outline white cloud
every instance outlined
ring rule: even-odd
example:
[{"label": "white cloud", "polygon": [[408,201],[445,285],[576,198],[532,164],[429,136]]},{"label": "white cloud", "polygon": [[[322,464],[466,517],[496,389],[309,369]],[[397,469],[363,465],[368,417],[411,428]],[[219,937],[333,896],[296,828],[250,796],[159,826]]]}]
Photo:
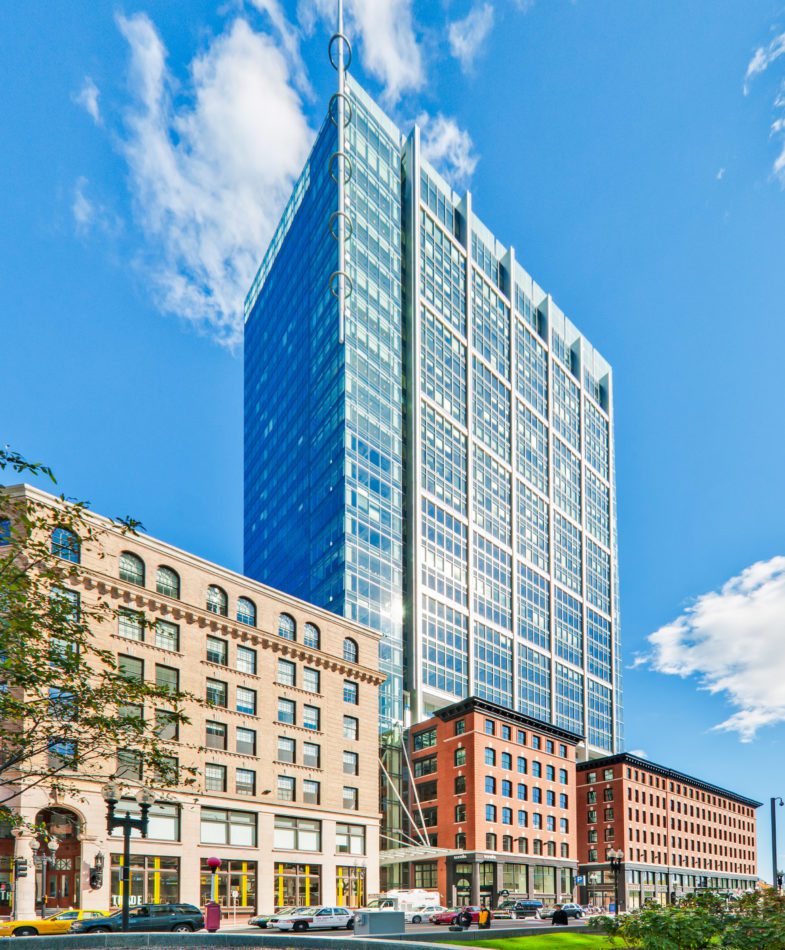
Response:
[{"label": "white cloud", "polygon": [[[419,90],[424,85],[425,75],[421,51],[415,34],[412,8],[414,0],[345,0],[346,21],[345,28],[354,47],[359,38],[363,69],[383,84],[383,99],[389,104],[396,104],[404,93]],[[336,0],[299,0],[298,17],[304,29],[309,32],[313,30],[317,14],[333,29],[336,22]]]},{"label": "white cloud", "polygon": [[726,170],[725,167],[720,167],[715,176],[716,180],[720,181],[724,178]]},{"label": "white cloud", "polygon": [[417,117],[417,123],[421,128],[422,149],[424,157],[436,167],[452,184],[456,189],[466,186],[476,168],[478,157],[474,152],[474,147],[469,133],[458,126],[455,120],[440,113],[431,118],[426,112]]},{"label": "white cloud", "polygon": [[100,91],[92,78],[87,75],[79,92],[73,96],[73,101],[85,109],[98,126],[102,123],[99,104]]},{"label": "white cloud", "polygon": [[87,197],[86,190],[88,183],[88,179],[82,176],[77,179],[74,188],[72,207],[72,212],[78,233],[85,233],[90,227],[95,217],[96,210],[92,201]]},{"label": "white cloud", "polygon": [[744,742],[751,741],[760,728],[785,721],[785,557],[779,556],[768,561],[756,563],[728,581],[720,590],[703,594],[674,621],[649,636],[653,651],[637,660],[660,672],[685,678],[695,676],[703,688],[714,694],[722,695],[736,711],[715,729],[737,732]]},{"label": "white cloud", "polygon": [[756,76],[764,72],[769,66],[781,56],[785,54],[785,32],[777,36],[765,47],[759,47],[755,52],[747,67],[744,84],[744,95],[748,94],[751,80]]},{"label": "white cloud", "polygon": [[478,55],[493,26],[494,16],[494,9],[490,2],[475,5],[465,18],[451,23],[448,33],[450,49],[452,56],[458,59],[464,72],[471,70]]},{"label": "white cloud", "polygon": [[[313,140],[313,132],[304,116],[292,43],[283,53],[268,35],[254,31],[245,19],[237,18],[192,61],[186,87],[187,105],[173,97],[174,84],[166,64],[166,50],[151,20],[144,13],[118,19],[118,25],[129,45],[131,54],[130,81],[134,102],[126,114],[121,148],[127,161],[136,213],[148,245],[145,257],[162,309],[180,316],[209,331],[221,342],[233,346],[242,339],[242,301]],[[276,4],[258,2],[258,6],[275,15]]]},{"label": "white cloud", "polygon": [[629,754],[641,758],[648,758],[648,755],[646,751],[642,749],[634,749],[629,751]]}]

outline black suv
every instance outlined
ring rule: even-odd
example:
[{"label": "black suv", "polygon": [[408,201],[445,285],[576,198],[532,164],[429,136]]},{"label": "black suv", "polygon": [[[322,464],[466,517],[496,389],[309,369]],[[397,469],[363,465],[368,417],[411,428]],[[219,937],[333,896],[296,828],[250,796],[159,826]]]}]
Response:
[{"label": "black suv", "polygon": [[[200,909],[193,905],[168,903],[169,904],[145,904],[133,907],[129,911],[129,932],[159,931],[180,932],[192,932],[204,928],[204,918]],[[70,933],[101,933],[120,932],[122,925],[122,913],[118,911],[109,916],[75,921],[70,928]]]},{"label": "black suv", "polygon": [[536,900],[518,900],[511,909],[513,917],[517,919],[530,917],[539,918],[544,905],[542,901]]}]

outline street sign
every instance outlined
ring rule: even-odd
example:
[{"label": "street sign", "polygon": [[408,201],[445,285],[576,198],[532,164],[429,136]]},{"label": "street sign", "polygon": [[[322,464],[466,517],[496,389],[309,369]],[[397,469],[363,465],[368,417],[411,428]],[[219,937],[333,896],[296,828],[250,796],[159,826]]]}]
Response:
[{"label": "street sign", "polygon": [[582,885],[586,883],[586,879],[585,875],[576,875],[574,879],[576,885]]}]

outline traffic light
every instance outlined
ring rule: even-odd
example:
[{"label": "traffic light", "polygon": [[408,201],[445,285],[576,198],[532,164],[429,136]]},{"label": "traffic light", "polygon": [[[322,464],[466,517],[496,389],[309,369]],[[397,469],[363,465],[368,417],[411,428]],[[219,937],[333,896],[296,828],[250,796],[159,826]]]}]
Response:
[{"label": "traffic light", "polygon": [[16,879],[26,877],[28,873],[28,861],[24,858],[18,858],[14,860],[14,874]]},{"label": "traffic light", "polygon": [[91,889],[100,889],[103,883],[103,868],[99,867],[90,867],[89,882]]}]

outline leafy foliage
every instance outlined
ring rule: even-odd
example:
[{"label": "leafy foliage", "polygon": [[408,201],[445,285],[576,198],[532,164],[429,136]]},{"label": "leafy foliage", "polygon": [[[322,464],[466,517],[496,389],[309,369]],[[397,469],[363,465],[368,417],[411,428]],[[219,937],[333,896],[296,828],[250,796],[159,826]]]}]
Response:
[{"label": "leafy foliage", "polygon": [[[126,766],[144,763],[147,783],[159,787],[193,783],[193,769],[178,767],[170,749],[157,735],[161,722],[143,713],[164,709],[168,726],[187,722],[182,703],[196,698],[131,676],[121,668],[113,652],[100,646],[95,634],[99,628],[117,624],[119,611],[92,589],[89,596],[79,597],[78,589],[87,572],[81,563],[84,552],[102,557],[102,537],[110,530],[133,536],[141,525],[129,517],[108,522],[91,515],[86,504],[60,497],[54,506],[14,493],[0,486],[0,810],[2,819],[16,821],[14,804],[20,793],[39,784],[53,791],[76,791],[76,779],[106,780],[118,774],[118,752]],[[16,453],[0,448],[0,469],[55,478],[48,466],[28,462]]]}]

